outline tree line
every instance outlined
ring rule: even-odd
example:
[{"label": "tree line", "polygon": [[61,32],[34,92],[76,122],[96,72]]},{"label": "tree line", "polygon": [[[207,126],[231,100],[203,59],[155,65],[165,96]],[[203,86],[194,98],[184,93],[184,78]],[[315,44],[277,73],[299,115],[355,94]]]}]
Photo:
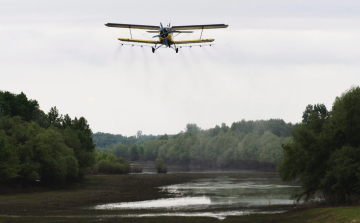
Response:
[{"label": "tree line", "polygon": [[284,181],[300,180],[304,191],[295,196],[299,199],[303,198],[308,199],[314,198],[318,193],[328,204],[347,203],[358,203],[360,196],[360,87],[353,87],[335,99],[331,111],[327,110],[326,106],[322,104],[308,105],[303,113],[301,125],[292,132],[292,138],[283,145],[284,154],[284,158],[279,168],[280,175]]},{"label": "tree line", "polygon": [[120,143],[112,144],[107,147],[103,148],[97,146],[97,151],[105,151],[132,160],[154,160],[161,157],[167,164],[184,164],[198,166],[206,168],[215,168],[219,167],[224,168],[263,169],[263,168],[274,169],[281,161],[283,157],[282,149],[281,145],[290,139],[291,132],[295,125],[287,123],[280,119],[271,119],[269,120],[247,121],[234,122],[230,127],[225,124],[206,130],[203,130],[195,124],[187,124],[184,132],[174,135],[164,135],[155,139],[144,140],[143,143],[134,143],[126,144]]},{"label": "tree line", "polygon": [[112,134],[108,133],[98,132],[92,135],[94,142],[95,143],[97,148],[106,148],[112,145],[120,144],[127,145],[138,144],[142,144],[146,141],[150,140],[154,140],[160,137],[161,136],[147,135],[143,135],[141,131],[138,131],[136,135],[127,137],[120,134]]},{"label": "tree line", "polygon": [[16,183],[22,185],[26,185],[35,181],[39,181],[45,184],[57,184],[76,179],[84,175],[87,171],[95,163],[95,145],[92,138],[92,132],[86,119],[83,117],[71,119],[69,115],[60,115],[56,107],[51,108],[48,114],[41,110],[37,101],[28,99],[24,93],[16,94],[0,91],[0,183]]}]

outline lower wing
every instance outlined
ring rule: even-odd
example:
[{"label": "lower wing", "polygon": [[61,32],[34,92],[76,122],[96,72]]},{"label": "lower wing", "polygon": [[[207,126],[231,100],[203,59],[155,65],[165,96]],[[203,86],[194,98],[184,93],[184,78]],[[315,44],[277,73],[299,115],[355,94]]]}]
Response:
[{"label": "lower wing", "polygon": [[118,40],[128,42],[133,42],[142,43],[157,44],[162,42],[159,41],[143,40],[139,39],[134,39],[122,38],[118,38]]},{"label": "lower wing", "polygon": [[200,39],[196,40],[188,40],[178,41],[174,41],[175,44],[186,44],[199,43],[212,42],[215,40],[213,39]]}]

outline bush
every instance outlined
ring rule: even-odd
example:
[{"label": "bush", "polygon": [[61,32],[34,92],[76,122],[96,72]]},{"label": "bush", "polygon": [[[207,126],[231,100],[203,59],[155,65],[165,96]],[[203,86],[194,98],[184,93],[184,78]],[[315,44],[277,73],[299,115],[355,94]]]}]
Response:
[{"label": "bush", "polygon": [[98,163],[97,167],[98,165],[98,171],[101,173],[111,173],[113,170],[113,165],[111,161],[109,160],[102,160]]},{"label": "bush", "polygon": [[121,164],[117,162],[112,162],[109,160],[101,160],[97,165],[97,167],[95,167],[95,172],[97,172],[107,174],[128,174],[130,171],[130,164],[127,162],[123,164]]},{"label": "bush", "polygon": [[165,164],[163,159],[161,158],[157,158],[155,162],[155,166],[157,170],[158,173],[167,173],[167,165]]},{"label": "bush", "polygon": [[121,164],[122,166],[122,174],[126,174],[130,173],[131,168],[129,162],[125,162],[127,163]]}]

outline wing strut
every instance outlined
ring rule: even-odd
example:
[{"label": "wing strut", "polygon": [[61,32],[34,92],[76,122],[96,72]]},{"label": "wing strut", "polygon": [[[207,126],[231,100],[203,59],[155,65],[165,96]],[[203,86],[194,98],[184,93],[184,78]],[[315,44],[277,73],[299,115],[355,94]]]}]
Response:
[{"label": "wing strut", "polygon": [[129,27],[131,38],[132,40],[132,35],[130,25]]},{"label": "wing strut", "polygon": [[200,39],[201,39],[203,31],[203,27],[202,29]]}]

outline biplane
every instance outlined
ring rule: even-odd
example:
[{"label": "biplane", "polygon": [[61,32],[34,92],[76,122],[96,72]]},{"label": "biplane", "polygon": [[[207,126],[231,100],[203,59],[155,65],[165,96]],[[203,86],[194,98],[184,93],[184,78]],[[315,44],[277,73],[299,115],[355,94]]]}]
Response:
[{"label": "biplane", "polygon": [[[206,43],[210,43],[214,41],[214,39],[202,39],[203,30],[208,29],[227,28],[229,25],[221,24],[199,25],[175,26],[169,25],[165,27],[160,22],[160,26],[138,25],[126,24],[108,23],[104,25],[109,27],[122,28],[127,28],[130,30],[130,34],[131,38],[118,38],[118,40],[125,42],[139,43],[144,44],[153,44],[152,51],[154,54],[156,50],[163,46],[174,49],[177,54],[179,49],[176,45],[189,44],[198,44],[200,45]],[[154,38],[158,37],[158,40],[151,40],[133,39],[132,36],[131,29],[140,29],[147,30],[148,33],[156,33],[159,34],[152,37]],[[201,30],[200,39],[175,41],[173,34],[176,33],[178,34],[176,36],[182,33],[193,33],[192,29],[193,30]]]}]

